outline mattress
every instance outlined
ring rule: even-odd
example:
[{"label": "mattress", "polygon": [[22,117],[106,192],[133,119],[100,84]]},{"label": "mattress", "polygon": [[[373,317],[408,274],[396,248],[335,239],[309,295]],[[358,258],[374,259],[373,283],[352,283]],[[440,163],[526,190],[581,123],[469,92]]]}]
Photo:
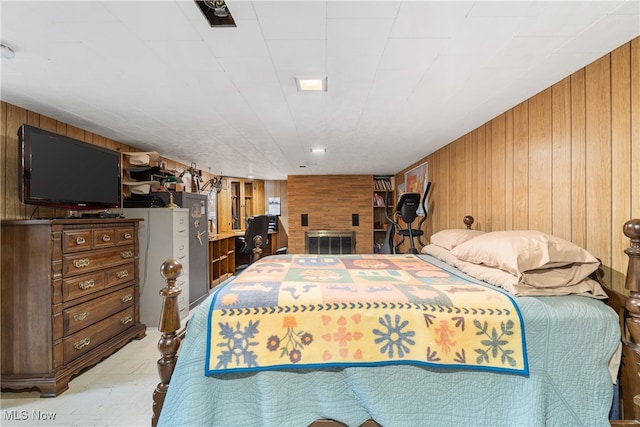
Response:
[{"label": "mattress", "polygon": [[[601,301],[581,296],[515,297],[524,321],[529,367],[529,377],[503,373],[422,367],[405,365],[268,371],[249,373],[233,373],[205,376],[205,355],[207,322],[213,293],[193,312],[159,421],[159,426],[261,426],[296,427],[305,426],[318,419],[331,419],[356,427],[369,418],[386,427],[465,425],[486,426],[608,426],[608,415],[613,395],[608,363],[618,347],[620,338],[617,315]],[[465,275],[454,268],[428,255],[419,256],[455,274]]]}]

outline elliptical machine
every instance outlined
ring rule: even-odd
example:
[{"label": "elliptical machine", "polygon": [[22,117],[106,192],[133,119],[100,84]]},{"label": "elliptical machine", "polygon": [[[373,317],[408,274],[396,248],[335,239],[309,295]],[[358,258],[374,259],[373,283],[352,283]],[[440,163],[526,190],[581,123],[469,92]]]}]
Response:
[{"label": "elliptical machine", "polygon": [[[420,194],[414,192],[402,193],[400,197],[393,213],[393,217],[400,218],[408,227],[403,229],[398,222],[388,215],[388,212],[384,211],[389,224],[383,245],[379,253],[394,254],[399,253],[399,248],[408,236],[410,247],[407,253],[414,254],[420,253],[416,248],[414,238],[417,238],[420,245],[425,246],[421,239],[424,234],[422,229],[422,225],[427,218],[427,212],[425,204],[431,184],[431,182],[428,182],[421,201]],[[422,210],[424,215],[418,224],[417,228],[413,228],[413,223],[416,219],[418,215],[418,206],[422,206]],[[393,242],[396,236],[402,237],[399,242]],[[389,200],[388,190],[384,200]]]}]

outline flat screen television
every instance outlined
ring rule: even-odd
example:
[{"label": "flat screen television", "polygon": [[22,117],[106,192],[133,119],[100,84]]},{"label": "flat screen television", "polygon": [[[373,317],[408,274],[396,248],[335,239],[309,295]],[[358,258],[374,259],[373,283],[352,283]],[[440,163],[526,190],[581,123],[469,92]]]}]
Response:
[{"label": "flat screen television", "polygon": [[121,156],[119,152],[27,125],[22,125],[18,131],[19,145],[20,175],[19,180],[21,201],[25,204],[72,210],[105,210],[111,208],[119,208],[121,204]]}]

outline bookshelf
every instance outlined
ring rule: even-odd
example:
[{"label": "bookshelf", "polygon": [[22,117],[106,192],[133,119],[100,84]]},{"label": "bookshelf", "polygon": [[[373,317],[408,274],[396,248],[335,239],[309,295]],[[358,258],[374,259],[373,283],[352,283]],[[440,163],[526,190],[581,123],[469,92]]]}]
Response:
[{"label": "bookshelf", "polygon": [[231,233],[223,233],[209,236],[209,254],[210,282],[209,287],[212,289],[230,277],[234,275],[235,271],[235,234]]},{"label": "bookshelf", "polygon": [[382,246],[387,230],[387,225],[388,221],[386,215],[391,217],[394,209],[394,191],[395,185],[393,176],[373,176],[373,195],[372,199],[373,213],[373,241],[374,245],[373,249],[374,253],[379,251]]}]

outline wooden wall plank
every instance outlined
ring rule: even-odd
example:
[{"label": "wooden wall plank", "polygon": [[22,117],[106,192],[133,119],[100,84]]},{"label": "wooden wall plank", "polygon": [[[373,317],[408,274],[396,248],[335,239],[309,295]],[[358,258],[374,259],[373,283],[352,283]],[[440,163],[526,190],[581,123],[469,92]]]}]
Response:
[{"label": "wooden wall plank", "polygon": [[[474,215],[473,204],[473,200],[472,196],[473,192],[473,141],[471,135],[469,133],[463,137],[464,163],[464,194],[465,192],[464,209],[465,215]],[[462,225],[458,226],[462,228]]]},{"label": "wooden wall plank", "polygon": [[484,124],[485,156],[485,165],[484,163],[485,173],[484,181],[485,187],[484,193],[485,201],[485,213],[486,217],[484,220],[487,227],[486,231],[494,230],[491,213],[492,209],[492,165],[492,123],[491,121]]},{"label": "wooden wall plank", "polygon": [[[612,172],[611,182],[612,186],[611,195],[611,231],[621,230],[624,223],[631,217],[631,200],[629,196],[632,190],[631,173],[631,83],[631,67],[630,44],[625,44],[611,53],[611,151]],[[623,250],[628,246],[628,239],[621,233],[612,233],[612,253],[611,266],[613,270],[624,271],[629,260]]]},{"label": "wooden wall plank", "polygon": [[451,148],[448,144],[440,153],[440,161],[442,166],[439,174],[441,186],[441,196],[444,196],[447,201],[447,204],[440,204],[439,208],[440,212],[440,221],[444,228],[450,228],[450,220],[452,205],[449,201],[450,199],[450,183],[449,183],[451,171],[450,170],[450,154]]},{"label": "wooden wall plank", "polygon": [[505,195],[505,221],[504,228],[508,230],[513,229],[513,222],[514,208],[513,204],[514,194],[514,155],[513,108],[505,113],[505,185],[504,189]]},{"label": "wooden wall plank", "polygon": [[566,78],[552,87],[552,234],[571,241],[571,197],[568,197],[567,192],[571,192],[571,94],[570,78]]},{"label": "wooden wall plank", "polygon": [[527,101],[514,107],[513,112],[513,127],[514,141],[513,160],[514,164],[513,187],[513,229],[527,229],[529,226],[529,200],[528,196],[529,184],[529,102]]},{"label": "wooden wall plank", "polygon": [[640,37],[633,40],[630,44],[631,82],[630,81],[631,89],[631,163],[631,182],[633,183],[631,197],[631,218],[640,218],[640,184],[640,152]]},{"label": "wooden wall plank", "polygon": [[7,196],[7,187],[9,184],[7,173],[8,152],[7,117],[7,111],[8,105],[4,102],[0,100],[0,165],[2,165],[2,169],[0,169],[0,199],[2,202],[2,206],[0,206],[0,213],[4,219],[7,214],[6,210],[7,208],[6,204]]},{"label": "wooden wall plank", "polygon": [[490,191],[492,227],[493,230],[505,230],[506,200],[505,201],[506,178],[506,116],[503,114],[492,120],[491,125],[491,193]]},{"label": "wooden wall plank", "polygon": [[529,228],[549,233],[552,232],[551,196],[552,192],[552,172],[551,91],[550,87],[536,95],[529,100],[529,195]]},{"label": "wooden wall plank", "polygon": [[585,70],[582,69],[571,75],[571,199],[572,211],[571,240],[582,247],[586,247],[586,139],[585,135],[586,129]]},{"label": "wooden wall plank", "polygon": [[[602,260],[605,265],[610,265],[611,259],[611,237],[603,240],[602,236],[612,236],[611,221],[612,197],[611,192],[612,188],[611,177],[611,119],[610,54],[586,66],[586,134],[586,206],[587,230],[586,249]],[[604,279],[610,279],[606,273]]]},{"label": "wooden wall plank", "polygon": [[490,231],[489,225],[486,193],[486,182],[487,168],[486,170],[487,155],[485,134],[486,126],[481,126],[473,133],[475,133],[477,149],[477,158],[478,166],[476,182],[477,182],[477,198],[478,202],[477,215],[475,218],[475,225],[478,230]]},{"label": "wooden wall plank", "polygon": [[462,171],[455,172],[456,169],[465,164],[465,149],[464,138],[459,138],[452,146],[452,156],[449,163],[451,172],[451,184],[450,193],[454,204],[454,208],[450,216],[449,228],[461,227],[463,223],[462,219],[467,212],[465,204],[465,193],[466,183],[465,185],[466,174]]},{"label": "wooden wall plank", "polygon": [[471,146],[472,163],[470,181],[471,179],[471,189],[472,193],[471,195],[472,215],[476,222],[475,227],[478,227],[477,223],[479,216],[479,204],[477,187],[478,187],[479,164],[478,155],[478,133],[475,131],[469,133]]}]

